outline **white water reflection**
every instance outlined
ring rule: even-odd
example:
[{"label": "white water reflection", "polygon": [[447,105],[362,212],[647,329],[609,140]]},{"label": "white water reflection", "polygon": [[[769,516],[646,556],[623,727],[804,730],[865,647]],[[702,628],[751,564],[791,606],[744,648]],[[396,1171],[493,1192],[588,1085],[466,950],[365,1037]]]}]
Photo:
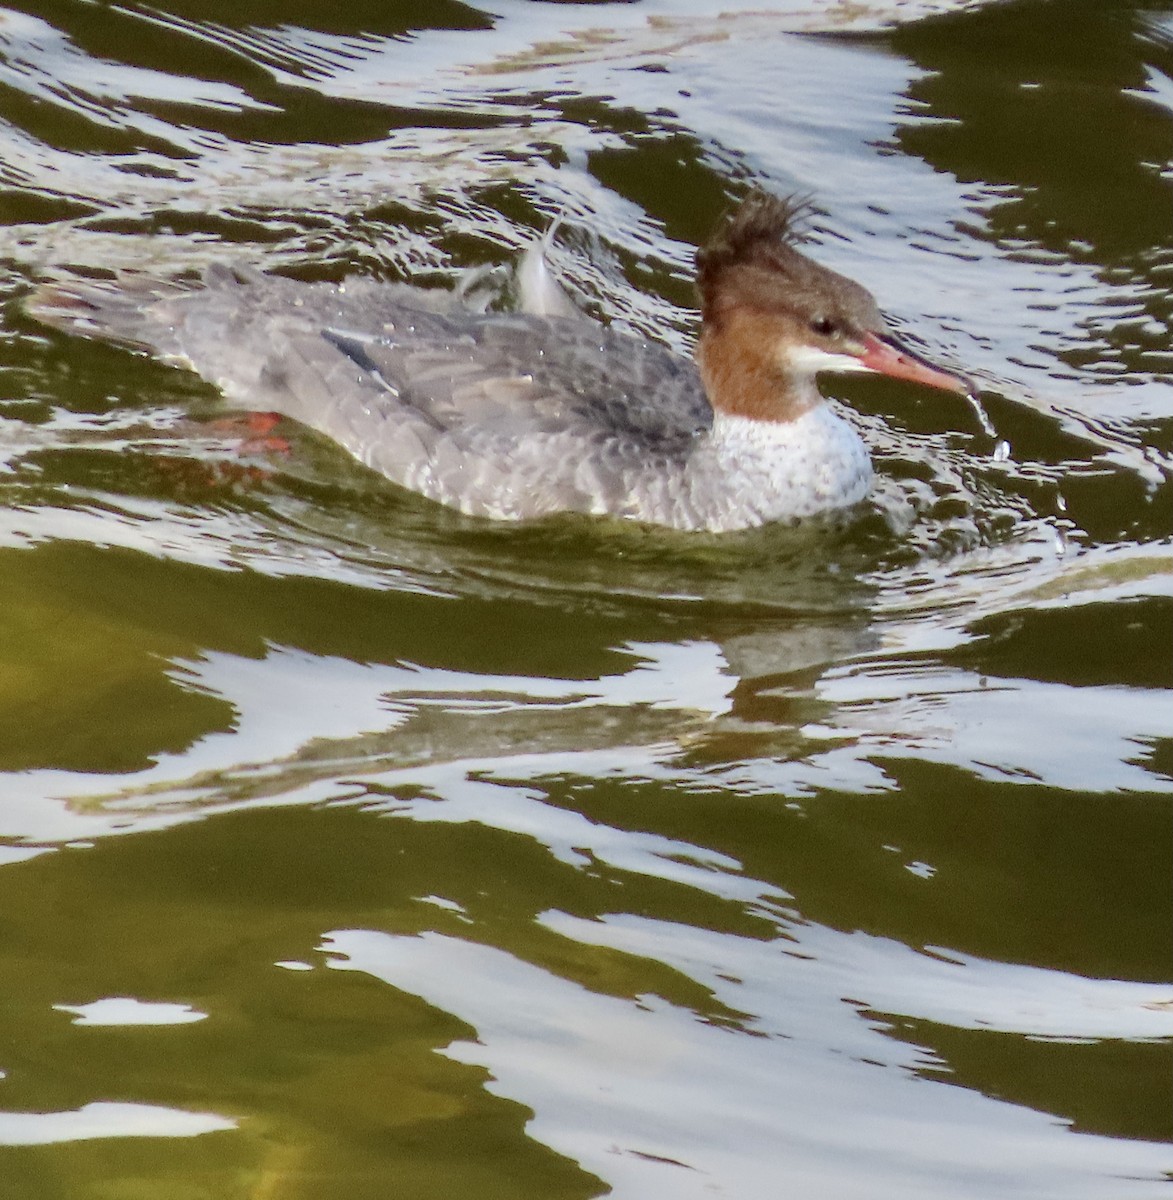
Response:
[{"label": "white water reflection", "polygon": [[[849,636],[838,624],[774,621],[735,632],[724,643],[703,639],[621,646],[625,669],[587,679],[480,673],[410,663],[357,662],[273,644],[258,658],[213,650],[165,669],[174,687],[223,701],[225,725],[178,751],[158,754],[150,767],[120,777],[42,768],[8,775],[0,792],[0,836],[53,843],[170,825],[193,814],[250,803],[307,803],[353,796],[371,785],[387,791],[418,785],[454,804],[448,819],[468,819],[481,805],[473,796],[482,781],[542,778],[563,773],[657,779],[684,787],[719,787],[798,799],[822,788],[861,795],[894,787],[885,763],[906,759],[956,766],[974,778],[1069,789],[1072,793],[1173,790],[1173,782],[1145,767],[1140,748],[1173,735],[1173,720],[1161,695],[1138,687],[1080,686],[1022,678],[996,678],[939,661],[932,655],[973,640],[972,624],[995,614],[1168,594],[1173,581],[1162,555],[1151,550],[1128,555],[1107,551],[1056,564],[1049,581],[1038,570],[943,575],[942,590],[924,589],[912,610],[886,613],[882,596],[876,623]],[[682,749],[722,734],[785,732],[755,720],[742,692],[792,698],[803,717],[783,752],[696,770],[681,757]],[[512,806],[493,803],[498,820]]]},{"label": "white water reflection", "polygon": [[82,1005],[55,1004],[54,1010],[75,1014],[72,1024],[82,1026],[147,1026],[189,1024],[207,1019],[208,1014],[194,1010],[188,1005],[160,1002],[144,1002],[131,997],[107,997]]},{"label": "white water reflection", "polygon": [[492,29],[415,29],[396,38],[331,34],[295,26],[239,30],[213,22],[194,22],[156,10],[125,8],[126,14],[230,50],[252,64],[262,65],[276,82],[344,98],[402,104],[405,92],[417,103],[443,96],[445,107],[459,101],[462,76],[487,77],[493,81],[553,68],[562,72],[560,92],[570,91],[564,72],[581,64],[675,57],[697,46],[734,39],[750,41],[785,33],[867,32],[884,29],[936,15],[976,9],[997,0],[892,0],[864,5],[856,0],[760,0],[749,12],[728,11],[715,16],[709,0],[644,0],[638,5],[619,3],[566,6],[536,5],[523,0],[496,0],[490,5],[468,4],[469,9],[482,12]]},{"label": "white water reflection", "polygon": [[[1167,712],[1162,692],[1123,687],[1079,687],[1028,680],[1003,680],[932,665],[917,667],[906,662],[878,660],[828,672],[817,692],[835,708],[829,732],[849,731],[858,736],[857,751],[859,755],[960,765],[978,778],[1043,784],[1076,792],[1155,791],[1173,793],[1173,780],[1162,780],[1133,761],[1141,744],[1149,740],[1173,736],[1173,712]],[[1033,727],[1047,730],[1035,739],[1021,738],[1021,729]]]},{"label": "white water reflection", "polygon": [[151,1105],[119,1102],[92,1102],[76,1110],[43,1113],[23,1112],[0,1112],[0,1146],[36,1146],[96,1139],[136,1137],[158,1137],[162,1138],[193,1137],[208,1133],[236,1129],[235,1121],[210,1113],[197,1113]]},{"label": "white water reflection", "polygon": [[826,1039],[833,1027],[835,1049],[861,1060],[908,1064],[906,1044],[892,1038],[878,1048],[871,1039],[877,1025],[857,1022],[858,1013],[914,1018],[962,1029],[1009,1033],[1045,1039],[1173,1039],[1173,985],[1091,978],[1025,964],[994,962],[947,950],[920,951],[892,939],[857,931],[845,932],[812,922],[780,920],[781,940],[765,942],[619,912],[591,922],[553,911],[542,916],[543,924],[572,940],[670,964],[705,986],[717,1000],[735,1012],[750,1014],[746,1028],[774,1036]]},{"label": "white water reflection", "polygon": [[[137,128],[141,133],[165,137],[173,128],[162,120],[152,120],[136,110],[135,102],[147,100],[234,112],[246,109],[270,109],[236,86],[123,63],[90,55],[47,21],[7,8],[0,15],[0,83],[18,89],[43,102],[74,109],[89,120],[118,129]],[[5,163],[9,172],[15,164]]]},{"label": "white water reflection", "polygon": [[[813,1200],[905,1200],[909,1198],[1131,1200],[1164,1195],[1173,1155],[1167,1146],[1075,1134],[1049,1116],[924,1078],[923,1070],[939,1065],[932,1056],[892,1039],[810,978],[821,966],[787,956],[785,944],[754,944],[758,957],[772,955],[778,967],[771,977],[754,964],[754,996],[727,985],[737,1002],[752,999],[751,1035],[707,1022],[652,995],[634,1002],[591,992],[499,950],[432,933],[412,938],[351,929],[330,934],[324,946],[335,968],[365,972],[470,1024],[477,1037],[450,1044],[443,1053],[489,1071],[488,1090],[532,1108],[528,1133],[604,1180],[618,1198],[736,1196],[745,1200],[795,1193]],[[668,962],[685,949],[683,968],[696,975],[699,959],[722,963],[714,978],[743,966],[735,938],[698,930],[683,931],[692,946],[678,946],[668,943],[629,947]],[[801,975],[801,986],[776,990],[777,976]],[[591,926],[558,922],[570,937]],[[811,1028],[801,1029],[801,1012],[816,1012]],[[857,976],[853,990],[869,986]]]}]

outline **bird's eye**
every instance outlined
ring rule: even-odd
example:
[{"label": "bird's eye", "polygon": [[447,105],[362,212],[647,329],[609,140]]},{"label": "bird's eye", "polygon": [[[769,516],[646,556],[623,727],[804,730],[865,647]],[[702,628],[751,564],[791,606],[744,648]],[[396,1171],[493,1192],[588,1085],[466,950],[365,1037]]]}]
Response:
[{"label": "bird's eye", "polygon": [[835,322],[831,319],[827,317],[818,317],[811,321],[811,327],[814,332],[822,336],[830,336],[836,332],[837,328]]}]

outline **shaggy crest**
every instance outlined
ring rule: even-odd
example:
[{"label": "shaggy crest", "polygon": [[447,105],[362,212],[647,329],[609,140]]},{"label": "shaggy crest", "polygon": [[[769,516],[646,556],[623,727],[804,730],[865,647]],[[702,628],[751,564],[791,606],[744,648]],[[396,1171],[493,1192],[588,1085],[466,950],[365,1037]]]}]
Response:
[{"label": "shaggy crest", "polygon": [[803,239],[798,227],[812,209],[809,199],[798,196],[779,198],[756,188],[725,219],[708,243],[697,254],[697,283],[704,307],[708,309],[712,289],[721,275],[730,268],[740,265],[754,265],[775,270],[788,256],[779,250],[792,250]]}]

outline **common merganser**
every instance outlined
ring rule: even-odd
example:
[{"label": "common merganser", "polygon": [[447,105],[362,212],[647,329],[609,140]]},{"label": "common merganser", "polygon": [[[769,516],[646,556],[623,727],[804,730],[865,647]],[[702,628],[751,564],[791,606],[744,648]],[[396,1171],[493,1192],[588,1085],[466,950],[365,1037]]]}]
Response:
[{"label": "common merganser", "polygon": [[471,515],[523,520],[567,511],[603,514],[687,530],[729,531],[851,506],[866,495],[873,474],[867,449],[853,428],[822,397],[814,381],[819,372],[876,372],[927,386],[969,393],[968,382],[924,362],[896,343],[870,292],[798,251],[797,204],[754,191],[724,223],[696,259],[702,326],[694,362],[661,346],[578,317],[473,311],[449,292],[360,280],[340,284],[306,283],[223,267],[211,268],[195,291],[123,274],[108,287],[87,282],[42,288],[29,305],[35,317],[65,330],[130,345],[194,370],[221,389],[233,406],[282,413],[325,434],[393,482]]}]

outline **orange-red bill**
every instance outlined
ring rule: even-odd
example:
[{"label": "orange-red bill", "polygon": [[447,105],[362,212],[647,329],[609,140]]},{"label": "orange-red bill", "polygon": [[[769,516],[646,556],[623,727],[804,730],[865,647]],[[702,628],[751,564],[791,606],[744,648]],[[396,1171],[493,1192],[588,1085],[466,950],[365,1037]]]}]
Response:
[{"label": "orange-red bill", "polygon": [[946,372],[931,365],[900,346],[894,339],[867,333],[864,337],[864,352],[859,359],[866,368],[885,375],[967,395],[974,395],[973,385],[963,377]]}]

